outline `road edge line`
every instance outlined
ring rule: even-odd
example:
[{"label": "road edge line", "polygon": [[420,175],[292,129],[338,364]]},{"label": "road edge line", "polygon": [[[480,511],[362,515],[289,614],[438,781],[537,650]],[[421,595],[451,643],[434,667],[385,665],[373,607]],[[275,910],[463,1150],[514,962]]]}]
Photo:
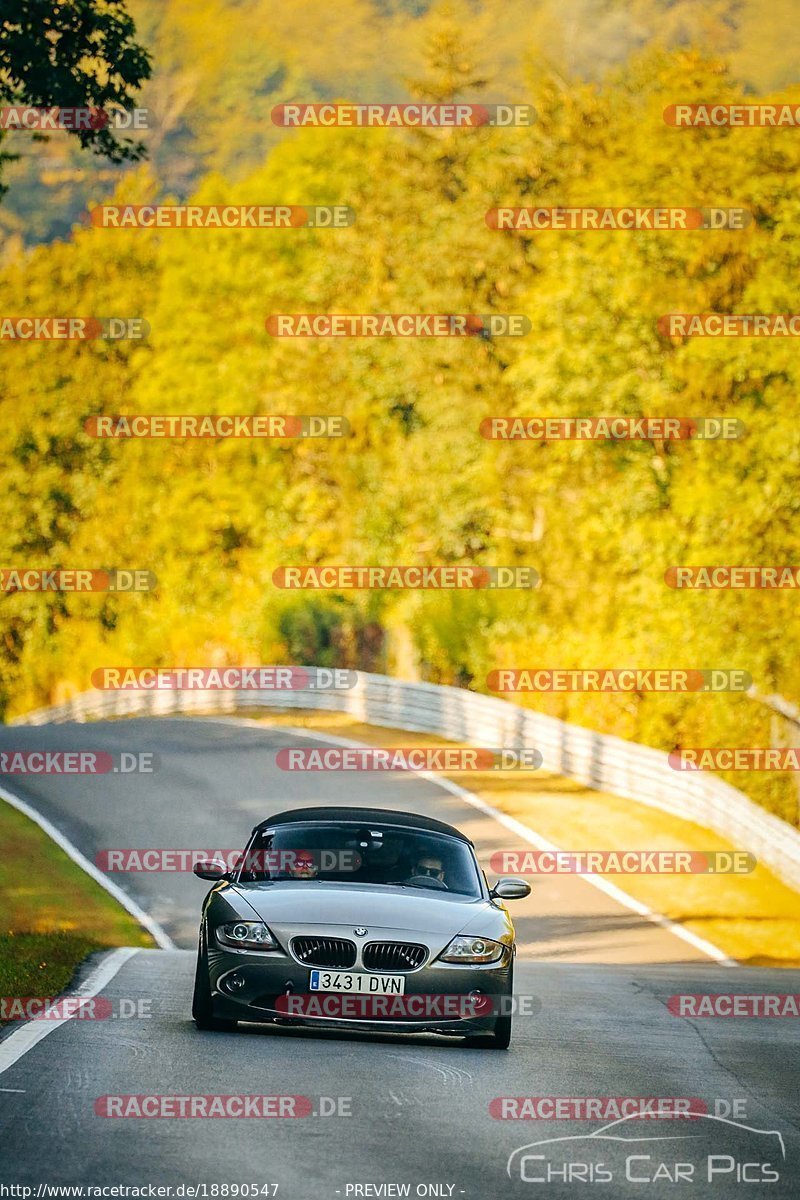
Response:
[{"label": "road edge line", "polygon": [[28,803],[0,785],[0,798],[34,822],[59,846],[76,865],[88,875],[119,903],[156,942],[160,949],[173,950],[178,949],[163,927],[118,885],[111,880],[88,859],[82,853],[60,830]]},{"label": "road edge line", "polygon": [[[631,896],[613,883],[594,873],[582,873],[580,877],[626,908],[645,918],[705,954],[723,967],[736,968],[739,964],[713,943],[695,934]],[[492,818],[539,850],[556,851],[561,849],[515,818],[511,817],[455,782],[426,771],[411,771],[415,774],[441,787]],[[253,718],[229,718],[221,718],[221,723],[246,725],[251,727],[275,729],[290,735],[360,749],[369,748],[365,743],[298,727],[265,724]]]},{"label": "road edge line", "polygon": [[[0,1075],[12,1067],[30,1050],[52,1032],[69,1021],[76,1019],[77,1012],[65,1017],[51,1020],[30,1020],[0,1042]],[[126,962],[143,948],[120,947],[109,951],[75,991],[63,994],[61,998],[93,998],[113,979]]]}]

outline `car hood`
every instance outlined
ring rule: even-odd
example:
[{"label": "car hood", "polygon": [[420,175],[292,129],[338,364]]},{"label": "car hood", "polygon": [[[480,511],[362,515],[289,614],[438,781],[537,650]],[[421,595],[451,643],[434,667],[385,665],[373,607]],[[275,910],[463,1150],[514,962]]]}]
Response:
[{"label": "car hood", "polygon": [[370,931],[406,929],[425,933],[453,936],[482,913],[494,912],[493,906],[483,899],[452,895],[444,896],[431,890],[390,886],[375,887],[353,884],[293,883],[237,884],[231,887],[267,924],[277,928],[285,924],[309,926],[367,926]]}]

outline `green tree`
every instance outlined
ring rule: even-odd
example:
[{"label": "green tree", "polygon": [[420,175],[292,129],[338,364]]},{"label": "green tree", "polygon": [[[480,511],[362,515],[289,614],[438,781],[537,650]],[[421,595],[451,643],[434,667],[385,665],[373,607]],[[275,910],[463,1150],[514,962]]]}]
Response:
[{"label": "green tree", "polygon": [[[135,41],[135,25],[121,0],[6,0],[0,18],[0,104],[20,106],[104,109],[109,106],[123,107],[131,102],[132,94],[151,74],[148,52]],[[144,151],[142,143],[118,135],[107,123],[95,128],[81,128],[69,132],[84,146],[116,163],[141,158]],[[2,152],[0,165],[15,156]],[[7,189],[0,185],[0,194]]]}]

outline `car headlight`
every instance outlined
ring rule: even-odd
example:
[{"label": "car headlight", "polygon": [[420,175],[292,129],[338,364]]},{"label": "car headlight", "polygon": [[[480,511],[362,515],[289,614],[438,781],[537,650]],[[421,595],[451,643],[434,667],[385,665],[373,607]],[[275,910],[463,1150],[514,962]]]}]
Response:
[{"label": "car headlight", "polygon": [[463,935],[459,935],[454,939],[440,956],[441,961],[456,963],[491,963],[500,959],[505,949],[503,944],[490,939]]},{"label": "car headlight", "polygon": [[242,949],[267,951],[278,949],[278,944],[268,927],[263,922],[253,921],[238,921],[219,926],[216,932],[218,941],[223,945]]}]

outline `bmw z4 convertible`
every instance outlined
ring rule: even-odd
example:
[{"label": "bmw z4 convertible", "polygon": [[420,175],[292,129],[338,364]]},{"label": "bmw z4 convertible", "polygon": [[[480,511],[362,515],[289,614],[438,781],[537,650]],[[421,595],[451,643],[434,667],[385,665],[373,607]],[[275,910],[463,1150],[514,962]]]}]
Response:
[{"label": "bmw z4 convertible", "polygon": [[372,808],[313,807],[280,813],[256,826],[233,871],[219,859],[197,863],[194,874],[214,884],[203,905],[192,1013],[197,1027],[206,1030],[234,1030],[237,1021],[313,1025],[329,1028],[434,1033],[464,1037],[471,1045],[506,1049],[510,1043],[515,933],[503,901],[525,897],[531,889],[523,879],[500,879],[490,891],[470,840],[456,828],[426,816]]}]

